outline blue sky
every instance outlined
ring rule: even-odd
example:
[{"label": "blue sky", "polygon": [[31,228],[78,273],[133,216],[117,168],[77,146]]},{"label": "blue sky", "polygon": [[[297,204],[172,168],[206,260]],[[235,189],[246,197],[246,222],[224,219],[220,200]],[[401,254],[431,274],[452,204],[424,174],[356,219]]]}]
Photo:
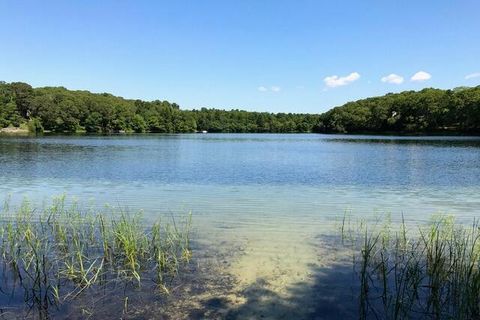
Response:
[{"label": "blue sky", "polygon": [[119,0],[45,1],[0,0],[0,80],[28,82],[34,86],[64,86],[71,89],[84,89],[96,92],[108,92],[128,98],[165,99],[179,103],[184,108],[214,107],[279,112],[321,112],[351,100],[393,92],[430,87],[449,88],[465,85],[480,85],[480,0],[417,0],[281,1],[259,0],[123,1]]}]

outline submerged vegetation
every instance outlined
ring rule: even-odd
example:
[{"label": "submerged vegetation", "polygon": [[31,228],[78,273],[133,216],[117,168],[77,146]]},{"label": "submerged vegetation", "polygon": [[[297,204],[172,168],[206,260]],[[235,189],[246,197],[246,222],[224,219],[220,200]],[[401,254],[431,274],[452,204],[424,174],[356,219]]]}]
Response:
[{"label": "submerged vegetation", "polygon": [[[51,205],[40,211],[32,209],[28,201],[24,201],[17,211],[11,213],[7,202],[0,223],[0,246],[2,278],[0,287],[4,302],[16,294],[21,296],[30,309],[38,309],[39,317],[47,317],[52,306],[58,307],[94,289],[120,285],[140,286],[153,283],[159,293],[169,293],[169,281],[177,274],[184,263],[188,262],[191,256],[189,237],[191,222],[190,216],[180,224],[156,222],[149,227],[144,223],[141,213],[130,214],[122,210],[107,208],[105,213],[92,210],[81,211],[77,204],[65,205],[65,196],[54,200]],[[124,302],[128,303],[128,295]]]},{"label": "submerged vegetation", "polygon": [[450,133],[480,134],[480,87],[470,88],[460,88],[452,90],[426,89],[417,92],[410,91],[350,102],[322,114],[307,114],[250,112],[236,109],[228,111],[216,109],[182,110],[178,104],[165,101],[147,101],[126,99],[106,93],[97,94],[86,91],[75,91],[60,87],[33,88],[28,84],[20,82],[6,83],[0,81],[0,128],[17,127],[27,124],[30,131],[36,133],[44,131],[67,133],[83,132],[94,133],[132,132],[183,133],[196,131],[250,133],[306,133],[310,132],[333,133]]},{"label": "submerged vegetation", "polygon": [[412,230],[403,222],[399,228],[393,228],[389,222],[374,225],[363,222],[353,224],[346,218],[342,225],[342,240],[354,253],[353,261],[359,280],[359,309],[360,319],[480,319],[480,226],[476,220],[469,226],[456,223],[452,217],[435,216],[430,223]]}]

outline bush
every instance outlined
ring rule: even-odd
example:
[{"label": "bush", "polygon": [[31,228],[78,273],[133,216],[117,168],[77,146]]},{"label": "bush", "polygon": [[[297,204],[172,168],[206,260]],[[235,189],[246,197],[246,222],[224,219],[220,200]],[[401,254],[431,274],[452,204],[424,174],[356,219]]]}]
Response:
[{"label": "bush", "polygon": [[36,118],[33,118],[28,121],[28,129],[30,133],[35,133],[35,134],[39,133],[43,133],[44,129],[40,120]]}]

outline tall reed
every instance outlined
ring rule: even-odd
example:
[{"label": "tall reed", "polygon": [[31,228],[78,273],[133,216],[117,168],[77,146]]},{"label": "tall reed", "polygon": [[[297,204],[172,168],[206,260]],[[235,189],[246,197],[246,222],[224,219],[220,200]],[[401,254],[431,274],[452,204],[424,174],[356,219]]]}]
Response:
[{"label": "tall reed", "polygon": [[408,227],[403,220],[399,225],[376,223],[367,223],[352,224],[347,218],[343,219],[341,230],[342,235],[343,243],[355,252],[353,263],[359,277],[359,314],[361,319],[373,318],[378,319],[480,319],[480,226],[476,220],[469,226],[457,223],[452,217],[437,215],[427,224],[419,227]]},{"label": "tall reed", "polygon": [[191,215],[179,224],[173,219],[168,223],[155,222],[152,227],[147,226],[141,213],[132,214],[115,208],[106,208],[101,211],[91,209],[82,211],[76,201],[67,206],[65,195],[54,199],[50,206],[35,211],[27,200],[13,213],[7,201],[0,217],[0,256],[10,285],[13,290],[17,283],[24,289],[26,302],[44,312],[48,307],[76,297],[92,286],[99,285],[104,280],[130,282],[140,285],[145,280],[150,280],[153,273],[160,292],[168,292],[167,278],[175,276],[183,264],[189,261],[191,255],[189,234],[191,226]]}]

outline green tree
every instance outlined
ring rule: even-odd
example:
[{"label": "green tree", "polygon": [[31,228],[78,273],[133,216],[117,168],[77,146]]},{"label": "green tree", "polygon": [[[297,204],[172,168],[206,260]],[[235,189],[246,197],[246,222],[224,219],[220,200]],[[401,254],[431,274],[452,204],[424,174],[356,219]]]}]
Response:
[{"label": "green tree", "polygon": [[31,103],[31,99],[33,95],[33,88],[28,84],[21,82],[14,82],[10,84],[10,86],[13,93],[18,112],[19,112],[22,117],[27,118],[30,116]]}]

